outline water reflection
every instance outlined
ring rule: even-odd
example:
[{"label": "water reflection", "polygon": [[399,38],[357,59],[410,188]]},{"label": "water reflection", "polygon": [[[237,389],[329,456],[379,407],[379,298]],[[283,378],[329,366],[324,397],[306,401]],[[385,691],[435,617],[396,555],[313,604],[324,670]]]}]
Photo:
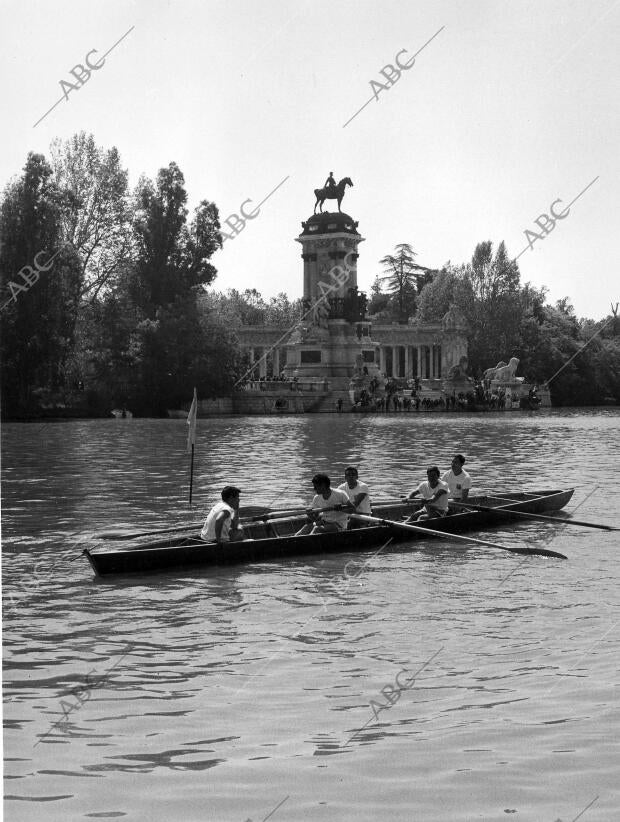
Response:
[{"label": "water reflection", "polygon": [[[11,781],[6,806],[14,819],[58,819],[126,815],[134,818],[243,820],[290,794],[283,819],[309,819],[325,801],[331,819],[410,818],[412,806],[426,822],[473,817],[496,818],[517,801],[497,807],[496,795],[522,797],[520,784],[573,785],[584,792],[593,779],[612,797],[617,772],[610,752],[618,638],[611,628],[618,601],[617,535],[565,528],[554,544],[570,558],[565,563],[431,541],[389,546],[381,553],[339,554],[235,568],[184,571],[98,583],[79,553],[97,531],[124,525],[169,525],[198,518],[228,482],[244,487],[246,502],[281,505],[308,501],[312,473],[325,469],[336,482],[347,464],[357,463],[375,498],[393,496],[416,485],[429,461],[446,467],[455,450],[465,453],[477,488],[555,487],[597,479],[607,491],[586,500],[579,518],[612,521],[608,495],[618,489],[619,415],[606,411],[599,414],[554,413],[545,416],[421,415],[208,420],[199,424],[195,509],[187,509],[188,468],[185,421],[78,421],[45,428],[43,452],[31,426],[7,425],[3,431],[3,584],[14,596],[5,621],[5,773]],[[445,649],[415,684],[347,746],[342,744],[372,716],[370,703],[403,667],[414,671],[440,647]],[[66,724],[35,744],[63,714],[60,701],[93,670],[102,680]],[[496,540],[509,544],[552,537],[557,526],[526,523],[496,531]],[[463,805],[465,775],[483,798],[475,812]],[[553,818],[554,807],[539,799],[533,818]],[[580,489],[570,507],[576,508],[590,491]]]}]

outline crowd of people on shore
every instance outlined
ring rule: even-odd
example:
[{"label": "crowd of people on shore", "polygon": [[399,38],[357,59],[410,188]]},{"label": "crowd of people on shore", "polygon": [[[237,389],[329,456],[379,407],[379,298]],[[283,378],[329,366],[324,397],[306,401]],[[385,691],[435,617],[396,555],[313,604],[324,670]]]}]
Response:
[{"label": "crowd of people on shore", "polygon": [[[337,488],[332,487],[330,477],[324,473],[317,473],[312,478],[312,484],[315,494],[305,514],[306,522],[297,532],[298,536],[309,534],[336,533],[354,527],[362,527],[373,517],[369,486],[360,480],[358,470],[354,465],[345,469],[343,482]],[[427,479],[421,482],[407,495],[401,495],[401,502],[408,503],[420,497],[421,507],[407,518],[407,522],[427,520],[448,515],[450,500],[466,502],[472,483],[469,473],[463,469],[466,460],[462,454],[456,454],[452,460],[450,469],[442,474],[438,466],[430,466],[427,470]],[[221,544],[239,541],[245,538],[239,515],[241,490],[235,486],[226,486],[221,493],[221,501],[212,507],[207,516],[201,534],[203,541]]]}]

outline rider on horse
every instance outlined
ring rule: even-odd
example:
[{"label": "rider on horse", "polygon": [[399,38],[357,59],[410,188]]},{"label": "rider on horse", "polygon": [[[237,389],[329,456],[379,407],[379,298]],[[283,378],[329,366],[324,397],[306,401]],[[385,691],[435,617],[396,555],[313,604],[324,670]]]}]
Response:
[{"label": "rider on horse", "polygon": [[325,188],[334,188],[336,187],[336,183],[335,179],[333,175],[333,171],[330,171],[329,175],[325,183]]}]

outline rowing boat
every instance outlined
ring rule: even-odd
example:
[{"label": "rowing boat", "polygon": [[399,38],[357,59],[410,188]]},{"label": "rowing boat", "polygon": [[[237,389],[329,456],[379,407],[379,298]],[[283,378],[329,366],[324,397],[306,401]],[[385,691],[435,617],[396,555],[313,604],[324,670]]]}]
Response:
[{"label": "rowing boat", "polygon": [[[276,522],[247,522],[243,524],[247,540],[221,545],[202,541],[197,530],[159,540],[135,541],[123,546],[86,548],[83,552],[97,575],[140,573],[192,566],[220,566],[286,560],[293,557],[365,550],[385,542],[408,542],[427,537],[422,533],[404,533],[399,529],[385,525],[354,528],[343,532],[296,536],[296,532],[306,521],[305,515],[301,515]],[[499,501],[490,496],[472,496],[468,500],[475,505],[493,508],[493,512],[478,510],[456,511],[445,517],[432,519],[426,523],[428,527],[446,534],[489,529],[502,523],[515,520],[506,506],[515,511],[539,514],[561,510],[573,496],[573,489],[526,492],[498,492]],[[400,520],[412,513],[411,505],[399,503],[374,507],[383,519]]]}]

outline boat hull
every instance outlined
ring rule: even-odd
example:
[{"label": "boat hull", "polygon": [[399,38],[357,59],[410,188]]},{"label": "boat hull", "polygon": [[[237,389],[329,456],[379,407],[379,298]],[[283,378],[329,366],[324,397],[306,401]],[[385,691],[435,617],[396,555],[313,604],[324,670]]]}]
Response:
[{"label": "boat hull", "polygon": [[[423,539],[431,539],[431,535],[408,532],[385,525],[353,528],[343,532],[298,536],[294,534],[306,521],[303,516],[272,525],[261,523],[245,524],[245,533],[250,539],[221,546],[200,541],[198,533],[193,532],[157,541],[133,542],[122,547],[85,549],[84,553],[96,574],[102,576],[118,574],[157,572],[168,569],[196,566],[224,566],[286,560],[297,557],[342,552],[362,551],[385,543],[408,542]],[[471,497],[473,504],[495,506],[493,513],[482,511],[460,512],[426,522],[428,527],[448,534],[487,529],[517,519],[524,520],[499,507],[505,504],[486,497]],[[509,500],[514,511],[529,513],[547,513],[562,509],[572,497],[573,489],[556,491],[522,492],[503,492],[497,495]],[[412,505],[398,504],[387,506],[376,506],[376,516],[387,519],[400,520],[412,512]]]}]

